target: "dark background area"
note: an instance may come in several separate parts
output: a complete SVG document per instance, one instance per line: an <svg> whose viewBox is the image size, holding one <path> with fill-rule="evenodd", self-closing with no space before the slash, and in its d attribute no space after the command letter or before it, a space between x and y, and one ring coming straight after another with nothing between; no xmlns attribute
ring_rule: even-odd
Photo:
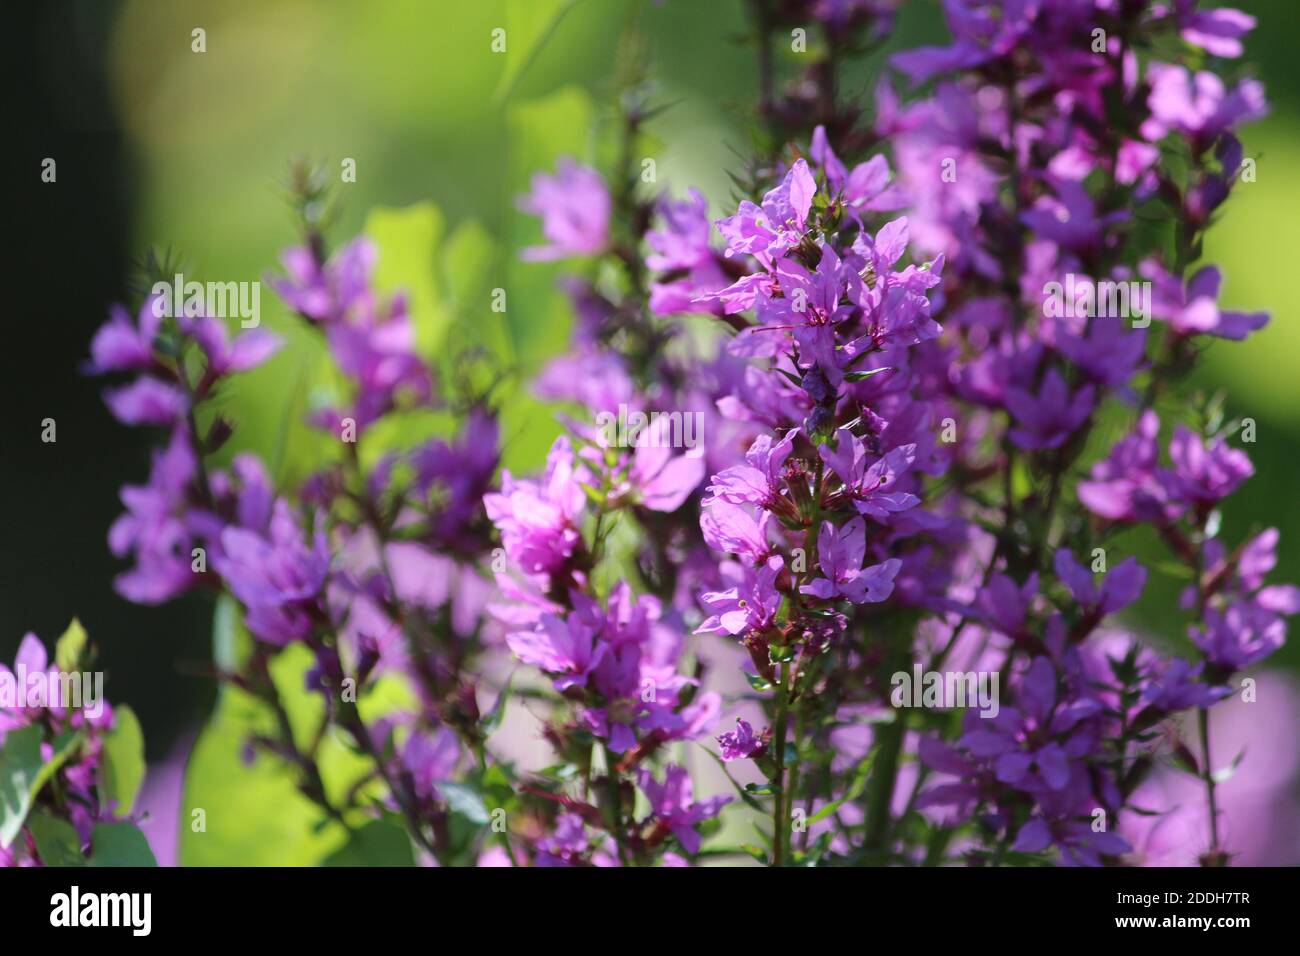
<svg viewBox="0 0 1300 956"><path fill-rule="evenodd" d="M149 759L164 755L182 730L205 717L215 695L212 681L184 674L209 657L211 609L198 597L155 608L134 606L114 593L111 580L124 567L107 551L106 532L121 509L117 488L146 476L150 435L113 422L100 397L102 383L81 373L91 337L106 318L109 303L124 300L139 251L129 247L135 175L109 96L105 74L106 38L118 4L43 2L7 6L2 40L9 99L5 144L6 330L0 352L4 421L0 486L4 530L0 556L0 659L9 662L24 633L35 632L49 647L76 615L98 647L109 701L130 702L144 722ZM41 182L41 165L46 156L57 160L57 183ZM55 419L57 442L43 443L41 421Z"/></svg>

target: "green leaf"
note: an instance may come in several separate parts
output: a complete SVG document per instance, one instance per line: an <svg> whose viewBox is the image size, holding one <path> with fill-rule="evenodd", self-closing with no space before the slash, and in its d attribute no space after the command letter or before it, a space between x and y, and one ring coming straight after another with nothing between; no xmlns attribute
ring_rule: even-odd
<svg viewBox="0 0 1300 956"><path fill-rule="evenodd" d="M55 663L60 671L66 673L77 672L81 670L81 662L88 640L87 634L80 622L75 617L64 633L56 642Z"/></svg>
<svg viewBox="0 0 1300 956"><path fill-rule="evenodd" d="M810 826L827 818L838 811L844 804L854 802L864 791L875 755L874 751L859 763L849 788L843 796L824 805L808 818L806 825Z"/></svg>
<svg viewBox="0 0 1300 956"><path fill-rule="evenodd" d="M878 367L873 369L863 370L859 370L846 373L844 377L846 381L856 382L864 380L881 373L885 372L896 371L891 367Z"/></svg>
<svg viewBox="0 0 1300 956"><path fill-rule="evenodd" d="M500 763L491 763L482 776L481 785L483 797L486 805L495 808L499 807L504 808L512 806L518 801L510 769Z"/></svg>
<svg viewBox="0 0 1300 956"><path fill-rule="evenodd" d="M752 809L763 813L767 812L763 805L736 780L719 754L708 748L701 745L700 749L714 760L733 787L743 802Z"/></svg>
<svg viewBox="0 0 1300 956"><path fill-rule="evenodd" d="M494 106L502 105L510 96L523 76L545 47L566 15L580 0L527 0L527 2L514 2L507 6L505 65L492 98Z"/></svg>
<svg viewBox="0 0 1300 956"><path fill-rule="evenodd" d="M769 659L774 663L788 662L794 659L796 649L794 645L780 645L774 644L769 646Z"/></svg>
<svg viewBox="0 0 1300 956"><path fill-rule="evenodd" d="M480 794L469 785L451 782L440 781L437 786L447 803L450 810L465 817L470 822L478 826L486 825L490 819L488 810Z"/></svg>
<svg viewBox="0 0 1300 956"><path fill-rule="evenodd" d="M252 649L252 638L241 625L239 604L231 595L223 594L218 599L215 607L213 629L213 650L214 664L224 671L236 671L247 659Z"/></svg>
<svg viewBox="0 0 1300 956"><path fill-rule="evenodd" d="M387 295L404 293L416 335L416 348L420 355L431 357L441 351L450 317L441 300L437 279L437 261L445 230L445 218L440 209L430 202L423 202L402 209L376 208L368 215L364 231L380 248L375 274L375 285Z"/></svg>
<svg viewBox="0 0 1300 956"><path fill-rule="evenodd" d="M92 851L89 863L91 867L157 867L156 860L145 836L134 824L125 821L97 824L92 828L91 843Z"/></svg>
<svg viewBox="0 0 1300 956"><path fill-rule="evenodd" d="M33 782L42 765L40 750L41 732L39 727L31 726L9 732L0 751L0 846L9 847L24 822L31 802Z"/></svg>
<svg viewBox="0 0 1300 956"><path fill-rule="evenodd" d="M216 708L194 747L187 766L180 816L179 863L184 866L239 865L312 866L347 842L347 831L335 822L318 829L324 811L298 790L296 771L266 753L258 753L251 765L245 762L247 742L253 733L276 736L279 728L272 710L262 701L230 684L222 685ZM298 741L309 740L323 704L304 689L304 674L312 662L308 649L296 645L279 654L270 666ZM252 642L240 622L234 602L219 602L214 622L214 654L229 661L242 657ZM364 775L365 759L349 753L340 741L330 737L318 757L324 774L328 766L342 778L335 784L341 789ZM203 829L194 829L201 818Z"/></svg>
<svg viewBox="0 0 1300 956"><path fill-rule="evenodd" d="M45 866L65 867L86 865L86 859L82 852L80 838L74 827L70 823L39 811L32 815L26 823L35 841L38 854Z"/></svg>
<svg viewBox="0 0 1300 956"><path fill-rule="evenodd" d="M759 675L746 672L745 676L749 684L754 691L765 692L771 690L773 686L771 682Z"/></svg>
<svg viewBox="0 0 1300 956"><path fill-rule="evenodd" d="M123 705L114 709L114 727L104 738L100 771L101 787L111 807L120 815L128 815L132 809L145 773L144 740L139 722L131 707Z"/></svg>
<svg viewBox="0 0 1300 956"><path fill-rule="evenodd" d="M490 737L500 726L504 717L506 706L510 695L513 678L513 672L501 690L491 710L487 715L482 718L480 724L484 737Z"/></svg>
<svg viewBox="0 0 1300 956"><path fill-rule="evenodd" d="M410 838L401 823L389 814L382 819L371 821L352 833L350 839L342 848L326 857L322 865L330 867L360 866L373 867L412 867L416 865L415 857Z"/></svg>
<svg viewBox="0 0 1300 956"><path fill-rule="evenodd" d="M442 257L443 279L449 300L458 308L480 313L487 305L491 271L497 255L496 245L492 237L476 219L470 219L461 223L447 239Z"/></svg>
<svg viewBox="0 0 1300 956"><path fill-rule="evenodd" d="M53 758L45 763L41 757L42 728L34 725L9 732L0 751L0 847L8 848L21 829L34 799L44 785L59 769L80 741L80 735L69 731L55 741Z"/></svg>

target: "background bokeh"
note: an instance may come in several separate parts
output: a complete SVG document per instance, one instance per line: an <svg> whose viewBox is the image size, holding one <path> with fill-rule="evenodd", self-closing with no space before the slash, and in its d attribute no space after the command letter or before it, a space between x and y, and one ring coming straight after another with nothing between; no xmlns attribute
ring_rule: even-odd
<svg viewBox="0 0 1300 956"><path fill-rule="evenodd" d="M150 248L171 249L192 277L230 281L263 279L295 234L283 190L292 158L310 157L336 173L343 158L356 160L357 182L341 186L335 242L366 230L381 246L380 285L411 290L422 349L439 365L453 347L482 344L521 380L565 346L571 317L554 285L560 266L519 264L517 250L537 239L537 226L513 206L531 174L566 153L597 165L610 158L616 130L615 76L627 63L619 38L637 17L664 112L651 122L645 152L656 160L659 185L677 192L697 186L719 216L735 202L727 172L747 150L756 69L742 0L474 0L378 0L371 2L140 0L57 0L21 10L5 38L21 101L8 163L11 291L3 377L7 424L1 499L8 507L0 570L0 658L8 661L25 631L52 640L78 615L100 649L111 698L131 702L141 716L151 759L160 759L193 734L213 706L214 688L201 672L211 656L213 606L198 597L157 609L136 608L113 594L105 534L118 509L117 487L147 474L147 437L113 424L79 366L110 302L127 298L135 262ZM1227 305L1272 311L1273 323L1246 343L1211 347L1199 380L1206 390L1226 389L1229 413L1257 421L1256 475L1225 514L1225 534L1235 541L1254 527L1282 528L1279 580L1300 581L1300 374L1300 285L1295 280L1300 197L1300 65L1294 53L1300 10L1295 0L1237 0L1260 20L1244 58L1266 83L1273 112L1242 135L1249 155L1258 155L1258 179L1236 190L1204 253L1225 270ZM223 408L240 426L225 455L249 448L266 456L280 480L290 481L310 465L314 440L294 423L328 387L322 350L263 287L262 320L291 343L268 365L242 378ZM505 406L506 463L522 471L538 465L558 429L551 412L520 387ZM1146 630L1175 646L1187 643L1172 604L1181 582L1155 574L1137 614ZM906 0L890 49L943 40L944 30L935 1ZM859 64L842 89L849 94L869 92L883 66L879 56ZM1294 639L1269 666L1300 674L1300 639ZM58 160L57 185L39 183L39 163L47 155ZM509 289L507 313L489 311L488 289ZM489 51L490 31L507 29L507 53ZM56 419L58 443L42 444L39 422ZM205 29L207 52L191 52L191 30ZM436 430L435 421L400 426Z"/></svg>

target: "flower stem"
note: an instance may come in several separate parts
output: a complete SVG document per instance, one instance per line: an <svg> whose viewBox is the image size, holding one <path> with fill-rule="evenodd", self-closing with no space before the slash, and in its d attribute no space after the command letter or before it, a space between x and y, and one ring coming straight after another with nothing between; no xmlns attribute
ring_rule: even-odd
<svg viewBox="0 0 1300 956"><path fill-rule="evenodd" d="M1209 731L1208 709L1203 707L1198 710L1198 723L1203 765L1202 775L1205 783L1209 817L1209 823L1211 843L1211 851L1217 855L1219 848L1217 817L1217 805L1216 786L1211 759Z"/></svg>
<svg viewBox="0 0 1300 956"><path fill-rule="evenodd" d="M777 788L773 805L773 867L784 866L786 838L788 831L788 812L786 808L785 755L786 736L788 721L789 689L791 666L789 660L781 663L780 684L778 691L776 721L774 735L776 769L773 781Z"/></svg>

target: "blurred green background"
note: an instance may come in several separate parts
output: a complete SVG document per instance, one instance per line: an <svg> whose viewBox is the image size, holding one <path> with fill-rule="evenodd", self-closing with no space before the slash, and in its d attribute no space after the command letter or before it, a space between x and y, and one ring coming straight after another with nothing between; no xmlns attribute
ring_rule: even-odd
<svg viewBox="0 0 1300 956"><path fill-rule="evenodd" d="M131 701L142 715L151 757L160 756L212 706L212 683L191 674L209 655L212 607L197 598L164 610L134 609L111 593L105 534L118 508L115 488L147 474L145 441L111 423L76 367L110 301L125 296L132 262L151 247L174 250L192 277L225 281L262 280L296 237L284 191L291 159L305 156L337 175L343 158L356 160L357 182L338 185L343 210L331 237L335 245L364 230L381 245L380 285L412 292L422 351L441 366L452 349L482 343L523 379L567 343L570 312L553 285L561 266L519 264L518 249L537 240L537 224L514 210L530 176L565 153L598 165L610 155L616 130L615 76L623 31L636 16L652 60L657 102L673 105L650 123L646 154L656 160L660 188L700 187L719 216L735 203L726 171L747 151L756 69L742 0L476 0L470 3L435 0L277 0L69 2L36 13L19 54L30 61L30 128L20 136L20 160L35 163L58 145L69 194L34 193L18 210L33 222L23 266L53 279L85 269L85 282L32 298L29 313L33 350L10 349L12 387L24 427L56 409L61 429L57 451L24 432L5 468L5 500L31 502L11 530L0 581L0 652L6 660L27 629L52 641L77 613L103 651L111 698ZM1300 66L1293 49L1300 18L1295 0L1240 1L1260 21L1244 59L1266 81L1273 113L1243 133L1247 154L1259 156L1257 181L1238 188L1204 252L1225 269L1227 305L1273 312L1272 324L1245 344L1217 344L1209 350L1200 384L1227 390L1229 414L1255 418L1259 441L1248 449L1258 472L1225 514L1225 534L1234 541L1257 525L1282 529L1280 580L1300 581L1300 507L1295 506L1300 439L1300 291L1291 262L1300 214ZM309 467L316 448L303 429L278 453L285 426L319 398L322 349L263 286L262 321L291 343L266 366L240 380L222 409L240 425L226 455L248 448L267 457L286 481ZM505 406L506 464L521 471L537 466L557 431L551 412L519 390ZM945 39L937 2L907 0L889 50ZM1183 641L1169 606L1180 582L1154 579L1140 612L1150 630ZM869 93L882 66L879 56L856 65L843 93ZM1300 641L1294 638L1273 664L1300 669ZM489 310L494 287L508 288L508 312ZM489 48L494 28L506 29L506 53ZM206 31L206 53L190 49L195 28ZM408 439L435 422L397 425Z"/></svg>

